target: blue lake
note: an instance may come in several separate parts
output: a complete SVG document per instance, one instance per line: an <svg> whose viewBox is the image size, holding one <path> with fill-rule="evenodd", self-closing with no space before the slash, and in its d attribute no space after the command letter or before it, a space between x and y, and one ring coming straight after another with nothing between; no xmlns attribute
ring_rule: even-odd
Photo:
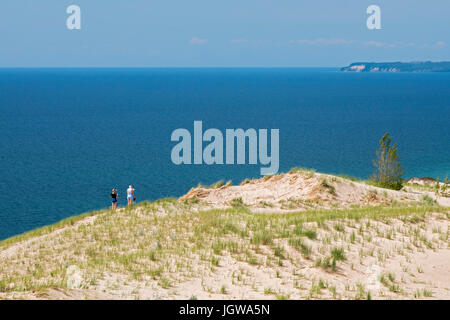
<svg viewBox="0 0 450 320"><path fill-rule="evenodd" d="M138 201L181 195L200 182L206 184L222 179L238 183L245 178L259 177L260 165L173 165L170 155L174 143L170 141L171 132L178 128L188 128L192 133L194 120L202 120L204 129L217 128L224 132L228 128L276 128L280 130L280 172L286 171L295 166L310 167L322 172L351 175L363 178L370 176L379 138L388 130L398 146L406 177L415 176L444 177L450 170L450 73L340 73L333 69L0 69L0 240L83 212L110 206L109 193L114 186L119 190L119 205L125 205L125 190L130 183L135 187Z"/></svg>

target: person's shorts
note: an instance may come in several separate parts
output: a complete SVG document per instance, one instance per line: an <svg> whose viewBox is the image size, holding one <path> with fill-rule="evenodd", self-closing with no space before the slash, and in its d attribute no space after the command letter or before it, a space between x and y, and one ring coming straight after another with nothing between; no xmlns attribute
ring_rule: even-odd
<svg viewBox="0 0 450 320"><path fill-rule="evenodd" d="M113 198L112 201L112 203L116 203L117 201L118 200Z"/></svg>
<svg viewBox="0 0 450 320"><path fill-rule="evenodd" d="M134 198L132 197L134 196L131 195L127 196L128 201L129 200L132 200Z"/></svg>

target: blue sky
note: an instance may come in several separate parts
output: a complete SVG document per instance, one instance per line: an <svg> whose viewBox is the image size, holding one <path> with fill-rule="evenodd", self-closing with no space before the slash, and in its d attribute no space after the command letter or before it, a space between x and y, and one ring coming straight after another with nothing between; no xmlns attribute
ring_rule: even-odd
<svg viewBox="0 0 450 320"><path fill-rule="evenodd" d="M331 67L342 66L354 61L377 61L450 60L450 0L413 1L409 0L276 0L125 0L0 0L0 67L320 67ZM81 30L68 30L66 26L66 8L73 3L81 7ZM366 26L366 9L371 3L381 7L381 30L368 30Z"/></svg>

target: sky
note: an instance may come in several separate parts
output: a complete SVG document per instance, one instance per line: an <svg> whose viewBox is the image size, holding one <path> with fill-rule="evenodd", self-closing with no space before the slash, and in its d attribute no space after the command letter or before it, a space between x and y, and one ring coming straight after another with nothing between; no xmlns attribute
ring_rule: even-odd
<svg viewBox="0 0 450 320"><path fill-rule="evenodd" d="M0 0L0 67L340 67L355 61L389 61L450 60L450 0L444 0L217 0ZM381 10L381 30L369 30L366 25L368 5L377 4ZM69 14L65 12L69 5L78 5L81 10L81 30L69 30L65 24Z"/></svg>

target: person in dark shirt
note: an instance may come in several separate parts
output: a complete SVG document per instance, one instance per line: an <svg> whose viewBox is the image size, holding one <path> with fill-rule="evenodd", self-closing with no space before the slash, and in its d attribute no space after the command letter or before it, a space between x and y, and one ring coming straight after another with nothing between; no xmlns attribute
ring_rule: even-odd
<svg viewBox="0 0 450 320"><path fill-rule="evenodd" d="M110 194L112 201L112 210L115 211L117 207L117 200L118 196L117 191L116 189L112 189L111 196Z"/></svg>

